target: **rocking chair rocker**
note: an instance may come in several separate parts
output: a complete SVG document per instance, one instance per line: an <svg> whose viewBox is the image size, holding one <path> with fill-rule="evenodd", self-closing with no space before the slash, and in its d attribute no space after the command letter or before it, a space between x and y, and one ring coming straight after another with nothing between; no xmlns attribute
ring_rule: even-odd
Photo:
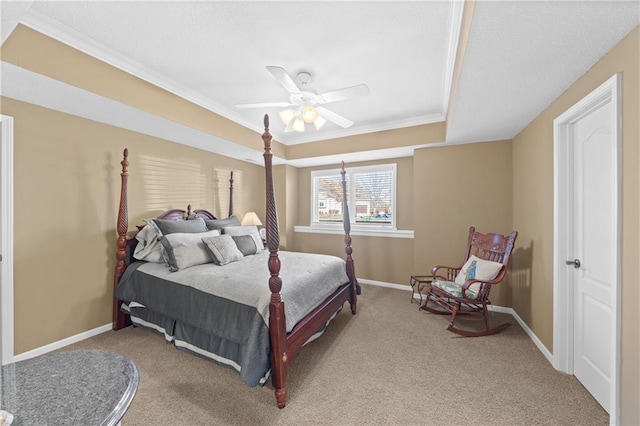
<svg viewBox="0 0 640 426"><path fill-rule="evenodd" d="M501 282L507 271L517 232L513 231L509 236L491 233L483 234L475 231L475 227L470 227L463 265L459 267L435 266L432 270L433 280L428 287L425 302L419 309L436 314L451 315L451 319L447 329L462 336L471 337L483 336L495 334L509 327L511 323L505 323L490 329L488 313L489 295L492 286ZM455 320L458 315L464 315L474 319L484 320L486 331L474 331L466 330L456 327ZM431 301L436 307L428 306Z"/></svg>

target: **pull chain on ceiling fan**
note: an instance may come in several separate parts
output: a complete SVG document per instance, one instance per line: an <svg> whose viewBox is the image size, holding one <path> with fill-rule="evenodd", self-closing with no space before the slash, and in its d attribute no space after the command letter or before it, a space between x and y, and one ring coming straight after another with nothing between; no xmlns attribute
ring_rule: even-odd
<svg viewBox="0 0 640 426"><path fill-rule="evenodd" d="M352 121L322 106L327 103L345 100L356 97L369 95L370 91L365 83L319 94L306 86L311 82L311 75L305 71L297 74L298 85L282 67L268 66L266 68L287 91L290 95L290 101L242 104L235 105L238 109L249 108L287 107L278 114L286 126L285 132L292 131L305 132L305 123L309 124L313 123L318 131L328 120L343 128L347 128L354 124Z"/></svg>

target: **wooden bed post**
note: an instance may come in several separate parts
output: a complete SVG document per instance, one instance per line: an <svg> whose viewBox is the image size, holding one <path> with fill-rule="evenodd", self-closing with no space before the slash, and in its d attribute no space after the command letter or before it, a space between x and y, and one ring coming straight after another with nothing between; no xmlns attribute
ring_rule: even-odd
<svg viewBox="0 0 640 426"><path fill-rule="evenodd" d="M352 252L350 230L350 219L347 196L346 179L346 174L344 160L341 164L341 169L343 196L343 223L345 234L344 240L345 242L346 264L346 273L351 282L350 303L352 314L355 315L357 310L357 279L355 273L355 268L352 256Z"/></svg>
<svg viewBox="0 0 640 426"><path fill-rule="evenodd" d="M269 312L271 350L272 382L278 407L284 408L287 397L287 388L288 358L286 351L286 324L284 312L284 304L281 298L280 291L282 287L282 281L279 275L281 265L278 255L279 239L278 222L273 183L271 144L272 137L269 132L269 117L265 113L264 120L265 131L262 136L264 143L264 151L266 186L266 232L267 246L270 253L268 265L271 276L269 280L269 286L271 293Z"/></svg>
<svg viewBox="0 0 640 426"><path fill-rule="evenodd" d="M117 287L120 280L126 268L127 246L128 216L127 188L128 178L128 149L125 148L123 152L121 179L121 194L118 215L117 230L118 234L117 245L117 251L116 255L117 261L115 269L114 282L114 292ZM120 301L114 298L113 313L113 321L112 326L113 330L118 330L125 327L130 324L130 320L125 314L120 311Z"/></svg>
<svg viewBox="0 0 640 426"><path fill-rule="evenodd" d="M230 172L229 187L229 198L230 196L229 203L229 208L228 217L231 217L233 214L233 185L234 181L233 176L233 171Z"/></svg>

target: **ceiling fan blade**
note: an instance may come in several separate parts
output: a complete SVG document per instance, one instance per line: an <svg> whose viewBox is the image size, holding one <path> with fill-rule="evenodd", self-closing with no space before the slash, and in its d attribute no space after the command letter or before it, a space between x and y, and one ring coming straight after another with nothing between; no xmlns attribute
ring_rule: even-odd
<svg viewBox="0 0 640 426"><path fill-rule="evenodd" d="M354 124L353 122L342 116L321 106L317 106L316 109L321 116L343 128L348 128Z"/></svg>
<svg viewBox="0 0 640 426"><path fill-rule="evenodd" d="M300 90L294 81L287 73L284 68L273 66L266 66L267 70L273 74L276 79L289 93L294 94L298 94L302 92Z"/></svg>
<svg viewBox="0 0 640 426"><path fill-rule="evenodd" d="M370 94L370 90L366 84L363 83L358 85L353 86L324 93L319 95L324 101L326 103L339 101L361 96L367 96Z"/></svg>
<svg viewBox="0 0 640 426"><path fill-rule="evenodd" d="M284 107L295 106L289 102L283 102L275 102L259 103L237 104L234 106L239 109L256 108L279 107Z"/></svg>

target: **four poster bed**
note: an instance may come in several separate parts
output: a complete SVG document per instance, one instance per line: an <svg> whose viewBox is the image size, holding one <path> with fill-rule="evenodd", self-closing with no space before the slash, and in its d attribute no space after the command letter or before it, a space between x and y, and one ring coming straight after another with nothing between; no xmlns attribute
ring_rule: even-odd
<svg viewBox="0 0 640 426"><path fill-rule="evenodd" d="M347 204L344 162L342 167L345 243L346 260L331 256L304 253L278 252L279 237L272 171L271 136L269 132L269 117L265 114L264 152L266 183L266 249L261 250L262 240L256 240L252 229L247 235L228 237L223 235L245 230L233 215L233 202L230 196L229 218L220 220L206 210L169 210L140 228L135 238L127 239L128 225L127 199L128 149L124 149L120 203L118 217L117 261L114 280L113 329L117 330L132 324L157 330L175 345L237 370L248 386L262 385L271 376L278 408L286 405L289 366L302 346L317 337L347 300L354 315L359 287L356 279L351 244L349 215ZM163 260L137 262L132 255L143 253L138 249L145 236L157 231L162 246ZM243 254L233 258L237 246L221 248L232 239ZM257 252L245 251L247 241ZM230 195L233 190L233 175L230 176ZM203 250L213 259L214 264L203 254ZM181 230L170 233L178 225Z"/></svg>

